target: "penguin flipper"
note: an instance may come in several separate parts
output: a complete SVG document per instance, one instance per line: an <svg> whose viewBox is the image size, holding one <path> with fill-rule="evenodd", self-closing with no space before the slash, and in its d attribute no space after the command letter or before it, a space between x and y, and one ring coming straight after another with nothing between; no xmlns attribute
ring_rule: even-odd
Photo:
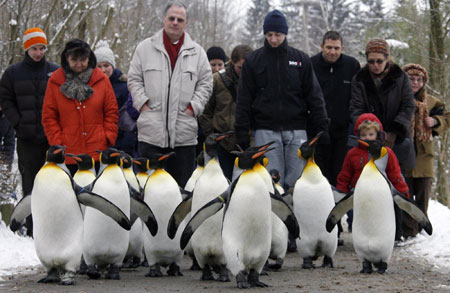
<svg viewBox="0 0 450 293"><path fill-rule="evenodd" d="M428 233L426 234L432 235L433 228L426 214L422 212L412 200L399 193L396 193L393 197L394 201L398 207L410 215L414 220L418 222L421 227Z"/></svg>
<svg viewBox="0 0 450 293"><path fill-rule="evenodd" d="M332 185L330 185L333 193L335 203L337 203L343 199L347 194L336 187Z"/></svg>
<svg viewBox="0 0 450 293"><path fill-rule="evenodd" d="M188 198L191 198L193 194L193 192L192 191L188 191L180 187L179 187L182 197L182 199L183 201Z"/></svg>
<svg viewBox="0 0 450 293"><path fill-rule="evenodd" d="M282 194L281 195L281 196L283 199L291 208L292 210L293 204L293 198L292 194L288 191L287 191Z"/></svg>
<svg viewBox="0 0 450 293"><path fill-rule="evenodd" d="M297 220L289 204L285 202L283 198L278 194L270 193L271 199L272 210L284 223L288 229L290 239L295 239L299 237L300 231L299 225Z"/></svg>
<svg viewBox="0 0 450 293"><path fill-rule="evenodd" d="M192 202L192 194L188 197L184 198L183 200L177 207L170 218L168 224L167 229L167 233L169 238L172 239L174 238L179 226L184 219L191 210Z"/></svg>
<svg viewBox="0 0 450 293"><path fill-rule="evenodd" d="M156 218L150 207L141 199L134 193L130 198L130 208L131 218L140 217L145 224L149 230L152 236L156 235L158 230L158 226ZM134 221L131 222L134 223Z"/></svg>
<svg viewBox="0 0 450 293"><path fill-rule="evenodd" d="M99 195L92 192L82 190L81 192L77 192L76 195L79 202L80 203L98 210L106 215L110 217L115 221L123 228L126 230L130 230L131 226L130 222L128 218L123 211L110 201L107 199Z"/></svg>
<svg viewBox="0 0 450 293"><path fill-rule="evenodd" d="M22 198L14 208L14 209L11 215L10 225L10 229L14 232L18 230L25 218L31 215L31 195L27 195Z"/></svg>
<svg viewBox="0 0 450 293"><path fill-rule="evenodd" d="M184 249L195 231L204 221L215 214L222 209L225 202L225 198L219 196L206 204L195 213L192 217L189 222L186 226L182 234L180 241L180 245L181 249Z"/></svg>
<svg viewBox="0 0 450 293"><path fill-rule="evenodd" d="M339 201L331 211L327 219L326 224L326 231L331 232L337 223L343 216L345 214L351 209L353 208L353 191L349 192L344 198Z"/></svg>

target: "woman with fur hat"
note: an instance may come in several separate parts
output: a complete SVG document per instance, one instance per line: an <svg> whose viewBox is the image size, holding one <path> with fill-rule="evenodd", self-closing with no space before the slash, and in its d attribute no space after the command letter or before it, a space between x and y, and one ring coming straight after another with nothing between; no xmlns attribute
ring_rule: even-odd
<svg viewBox="0 0 450 293"><path fill-rule="evenodd" d="M406 170L406 181L416 203L423 212L427 214L428 203L430 196L432 179L434 176L433 137L445 133L450 128L450 113L446 110L443 102L427 93L425 86L428 80L428 74L426 69L418 64L409 64L401 68L408 74L414 94L416 109L410 127L411 137L413 138L416 152L416 164L415 168ZM418 224L409 215L404 215L403 220L403 237L414 237L420 230Z"/></svg>
<svg viewBox="0 0 450 293"><path fill-rule="evenodd" d="M382 39L373 39L367 43L365 52L367 63L354 77L351 84L352 88L351 92L350 111L353 124L362 113L373 113L379 118L383 125L386 132L386 145L392 148L397 156L403 173L406 168L413 168L415 164L415 159L413 145L411 141L409 129L413 113L415 108L413 95L408 76L401 69L398 65L390 61L390 52L388 43Z"/></svg>
<svg viewBox="0 0 450 293"><path fill-rule="evenodd" d="M117 137L118 129L117 125L118 117L118 109L114 92L108 78L100 69L96 67L97 61L94 53L86 42L78 39L73 39L66 44L61 56L61 63L62 67L55 71L49 80L44 100L42 115L42 123L50 145L66 145L66 152L74 154L86 153L93 157L98 168L99 155L95 150L103 150L114 145ZM77 169L76 162L68 156L65 162L73 175Z"/></svg>

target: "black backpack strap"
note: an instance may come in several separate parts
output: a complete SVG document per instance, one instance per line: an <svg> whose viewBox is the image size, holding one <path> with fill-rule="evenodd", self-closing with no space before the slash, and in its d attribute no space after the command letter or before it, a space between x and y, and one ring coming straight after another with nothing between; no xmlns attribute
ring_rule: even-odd
<svg viewBox="0 0 450 293"><path fill-rule="evenodd" d="M228 90L232 96L234 102L235 100L236 102L236 92L235 88L232 84L231 80L227 77L225 69L222 69L219 71L218 72L225 86Z"/></svg>

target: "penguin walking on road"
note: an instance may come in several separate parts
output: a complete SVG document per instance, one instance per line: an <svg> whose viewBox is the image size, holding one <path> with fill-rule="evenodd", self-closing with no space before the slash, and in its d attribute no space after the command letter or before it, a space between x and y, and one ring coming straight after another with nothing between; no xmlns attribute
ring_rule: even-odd
<svg viewBox="0 0 450 293"><path fill-rule="evenodd" d="M308 160L301 176L297 181L294 188L293 199L294 211L299 223L302 228L299 239L297 241L298 252L303 259L303 269L309 269L314 267L313 261L320 256L324 256L322 267L333 267L333 257L337 248L337 230L336 228L329 234L325 228L325 225L328 215L335 205L333 193L330 185L328 181L323 175L319 167L314 161L314 154L315 144L320 136L320 134L313 139L302 144L298 152L301 159Z"/></svg>
<svg viewBox="0 0 450 293"><path fill-rule="evenodd" d="M369 274L373 272L372 264L376 267L378 273L385 273L393 250L395 237L395 226L394 203L420 224L430 236L432 233L432 226L427 216L417 207L415 203L396 190L385 174L385 170L387 163L389 154L386 148L382 144L382 142L377 140L369 141L363 140L356 137L352 137L360 143L368 148L371 157L364 167L355 187L354 192L351 192L338 202L329 215L326 224L327 231L331 231L334 227L339 219L349 210L353 208L353 225L352 229L353 245L357 254L362 261L363 267L360 272Z"/></svg>
<svg viewBox="0 0 450 293"><path fill-rule="evenodd" d="M15 208L11 217L10 227L12 231L17 230L23 220L32 212L34 227L33 235L37 255L47 272L47 276L38 281L42 283L57 282L63 285L75 285L75 271L79 267L82 254L83 228L83 218L79 204L83 204L91 208L98 209L111 217L125 229L130 229L130 224L127 216L116 206L105 198L91 192L76 184L64 163L65 159L64 147L55 144L47 150L46 162L36 175L31 196L24 197Z"/></svg>
<svg viewBox="0 0 450 293"><path fill-rule="evenodd" d="M170 239L166 232L169 219L175 209L182 200L182 196L178 185L174 178L164 169L165 162L174 152L162 155L154 153L149 159L149 167L155 171L149 176L145 185L144 196L144 200L154 211L159 226L161 227L160 232L153 236L149 233L148 229L144 228L144 250L150 269L146 277L161 277L162 273L159 266L168 267L167 274L171 276L180 276L184 275L180 271L180 263L183 256L183 250L179 247L180 232L174 239Z"/></svg>

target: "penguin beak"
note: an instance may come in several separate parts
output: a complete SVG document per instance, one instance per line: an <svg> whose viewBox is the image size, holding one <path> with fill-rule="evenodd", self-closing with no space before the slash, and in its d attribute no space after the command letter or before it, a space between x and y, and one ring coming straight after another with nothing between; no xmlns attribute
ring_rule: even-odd
<svg viewBox="0 0 450 293"><path fill-rule="evenodd" d="M264 145L258 147L258 151L266 150L268 147L274 143L276 142L274 141L272 141Z"/></svg>
<svg viewBox="0 0 450 293"><path fill-rule="evenodd" d="M265 149L260 151L256 153L252 156L252 159L255 159L263 155L269 151L274 149L276 148L271 148L269 149Z"/></svg>
<svg viewBox="0 0 450 293"><path fill-rule="evenodd" d="M169 153L164 155L159 158L158 161L162 161L166 159L174 154L175 154L175 152L171 152Z"/></svg>
<svg viewBox="0 0 450 293"><path fill-rule="evenodd" d="M116 152L112 153L111 152L110 157L115 157L120 156L120 153Z"/></svg>
<svg viewBox="0 0 450 293"><path fill-rule="evenodd" d="M310 147L315 144L324 132L319 132L309 143L309 145Z"/></svg>
<svg viewBox="0 0 450 293"><path fill-rule="evenodd" d="M63 151L63 149L57 149L52 153L57 154Z"/></svg>
<svg viewBox="0 0 450 293"><path fill-rule="evenodd" d="M139 162L141 161L133 160L133 164L134 163L138 165L141 165L143 163Z"/></svg>
<svg viewBox="0 0 450 293"><path fill-rule="evenodd" d="M72 154L66 154L66 156L68 156L72 158L78 162L82 162L82 159L79 157Z"/></svg>
<svg viewBox="0 0 450 293"><path fill-rule="evenodd" d="M222 134L216 138L216 141L221 141L221 140L230 136L235 132L233 131L229 131L227 132Z"/></svg>
<svg viewBox="0 0 450 293"><path fill-rule="evenodd" d="M362 145L366 147L369 147L369 143L368 143L365 141L361 139L356 139L356 141L360 143Z"/></svg>

